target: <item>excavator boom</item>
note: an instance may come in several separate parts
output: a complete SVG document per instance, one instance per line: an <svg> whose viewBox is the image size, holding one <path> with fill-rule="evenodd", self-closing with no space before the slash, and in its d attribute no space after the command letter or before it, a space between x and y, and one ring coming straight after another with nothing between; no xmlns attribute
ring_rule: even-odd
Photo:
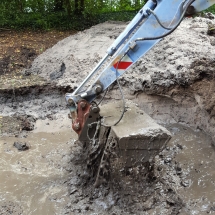
<svg viewBox="0 0 215 215"><path fill-rule="evenodd" d="M100 94L106 90L111 84L129 68L142 57L161 40L161 39L170 34L177 28L183 19L188 8L191 7L193 12L199 12L215 4L215 0L164 0L149 0L138 13L126 28L119 36L107 51L107 53L97 65L73 93L67 93L65 98L70 107L71 112L75 110L79 101L83 99L90 103ZM109 64L101 72L100 69L106 63L109 58L111 58ZM94 78L95 79L89 88L83 90L89 83L89 81ZM95 78L96 76L99 72L99 77Z"/></svg>
<svg viewBox="0 0 215 215"><path fill-rule="evenodd" d="M163 38L170 34L179 26L187 11L191 14L201 11L215 4L215 0L149 0L137 14L130 23L114 42L107 51L107 53L97 65L78 87L71 93L67 93L65 97L70 110L69 118L72 118L72 128L78 135L80 140L85 146L88 145L89 156L91 159L90 163L96 163L99 158L99 163L95 185L99 185L99 181L100 176L108 175L107 163L110 163L110 156L113 147L121 150L118 154L123 157L127 164L131 165L132 163L145 162L152 156L154 156L167 142L171 135L164 129L155 126L150 118L144 115L142 121L146 120L152 125L152 129L156 128L162 132L157 134L152 138L148 138L144 132L126 134L121 131L125 128L121 125L117 126L126 111L124 98L122 93L122 99L124 103L124 108L120 118L114 125L116 128L104 125L99 106L94 101L98 96L108 89L108 87L116 81L119 85L118 79L128 69L152 48ZM131 120L125 121L131 127L136 127L136 122L140 118L134 114L133 119L138 119L132 122ZM129 114L140 112L133 107ZM141 138L146 140L142 142ZM121 88L119 84L120 92Z"/></svg>

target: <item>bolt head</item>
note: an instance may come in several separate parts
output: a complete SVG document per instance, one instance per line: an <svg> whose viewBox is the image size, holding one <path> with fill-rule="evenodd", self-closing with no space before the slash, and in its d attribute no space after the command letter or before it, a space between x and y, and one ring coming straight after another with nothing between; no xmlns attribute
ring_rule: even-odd
<svg viewBox="0 0 215 215"><path fill-rule="evenodd" d="M86 106L86 102L82 101L80 104L80 105L83 110Z"/></svg>
<svg viewBox="0 0 215 215"><path fill-rule="evenodd" d="M92 110L94 113L98 113L100 111L99 107L94 106L93 108L92 106Z"/></svg>
<svg viewBox="0 0 215 215"><path fill-rule="evenodd" d="M97 94L101 93L102 91L102 86L98 84L95 86L95 90Z"/></svg>
<svg viewBox="0 0 215 215"><path fill-rule="evenodd" d="M74 128L76 131L80 130L80 123L79 122L74 124Z"/></svg>
<svg viewBox="0 0 215 215"><path fill-rule="evenodd" d="M69 98L67 102L68 102L68 104L72 106L76 104L74 103L73 99Z"/></svg>

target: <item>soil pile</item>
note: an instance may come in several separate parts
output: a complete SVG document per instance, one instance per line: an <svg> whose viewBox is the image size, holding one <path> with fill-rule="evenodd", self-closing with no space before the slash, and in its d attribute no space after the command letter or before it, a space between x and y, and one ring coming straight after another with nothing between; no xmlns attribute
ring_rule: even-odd
<svg viewBox="0 0 215 215"><path fill-rule="evenodd" d="M210 27L215 24L215 19L210 19L197 17L195 18L186 18L174 32L159 43L121 77L120 83L125 87L125 95L132 94L138 94L142 92L155 95L162 95L172 99L182 105L189 107L196 107L187 116L176 116L173 122L178 122L187 123L193 126L198 126L211 134L215 138L214 129L211 129L215 123L214 116L215 112L214 85L214 72L215 64L214 60L215 48L215 36L208 34ZM105 54L108 48L125 27L126 23L106 22L79 33L71 36L61 41L38 57L33 63L32 67L27 72L41 76L47 80L53 82L62 87L69 87L71 90L77 87ZM209 122L211 126L206 125ZM204 117L200 117L203 113Z"/></svg>
<svg viewBox="0 0 215 215"><path fill-rule="evenodd" d="M159 43L143 58L125 73L123 79L131 89L135 91L148 89L149 90L153 90L159 86L164 86L168 87L176 83L185 85L190 83L197 78L198 74L193 73L190 67L192 63L200 59L206 59L209 61L214 59L214 52L215 38L207 34L209 26L215 23L215 21L204 18L195 17L194 19L190 18L185 19L177 29L172 34L165 38ZM108 22L104 24L100 24L89 29L67 38L61 41L38 57L33 63L30 72L34 74L38 74L49 80L55 79L58 84L63 85L69 85L74 88L81 82L101 58L105 55L106 51L115 39L122 31L126 27L125 23Z"/></svg>

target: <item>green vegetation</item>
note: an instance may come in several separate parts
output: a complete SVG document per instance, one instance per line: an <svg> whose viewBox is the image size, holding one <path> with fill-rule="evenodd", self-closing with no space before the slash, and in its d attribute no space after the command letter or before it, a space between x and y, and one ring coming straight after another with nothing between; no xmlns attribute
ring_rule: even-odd
<svg viewBox="0 0 215 215"><path fill-rule="evenodd" d="M140 8L145 4L146 0L76 0L1 0L0 5L0 28L7 28L22 29L26 28L35 29L42 29L46 30L53 29L65 30L69 29L82 30L96 24L109 20L115 20L126 21L131 20ZM207 10L215 13L215 6L213 6Z"/></svg>
<svg viewBox="0 0 215 215"><path fill-rule="evenodd" d="M214 14L215 14L215 5L212 6L205 11L206 12L210 12Z"/></svg>
<svg viewBox="0 0 215 215"><path fill-rule="evenodd" d="M120 0L116 1L112 0L1 0L0 5L0 28L10 28L21 29L25 28L38 29L57 29L64 30L69 29L82 30L98 23L103 22L109 20L116 20L127 21L131 19L142 6L146 2L142 0L129 1L131 0Z"/></svg>

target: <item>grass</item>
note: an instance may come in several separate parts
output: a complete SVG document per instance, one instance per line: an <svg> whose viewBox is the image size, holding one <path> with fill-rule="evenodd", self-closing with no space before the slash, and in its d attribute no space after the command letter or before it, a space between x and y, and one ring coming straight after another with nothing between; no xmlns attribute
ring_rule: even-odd
<svg viewBox="0 0 215 215"><path fill-rule="evenodd" d="M210 12L214 14L215 14L215 5L214 5L209 8L204 11L206 12Z"/></svg>

